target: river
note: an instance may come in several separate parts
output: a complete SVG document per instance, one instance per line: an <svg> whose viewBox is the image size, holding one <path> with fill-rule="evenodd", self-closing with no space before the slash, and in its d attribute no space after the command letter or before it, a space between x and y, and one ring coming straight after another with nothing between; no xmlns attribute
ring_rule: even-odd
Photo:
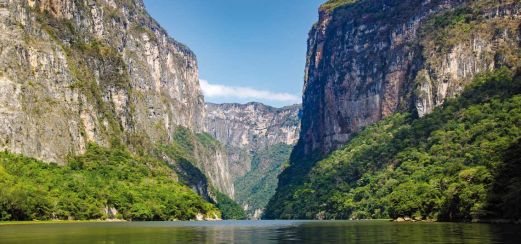
<svg viewBox="0 0 521 244"><path fill-rule="evenodd" d="M290 242L299 243L521 243L521 225L470 224L460 223L395 223L387 221L218 221L216 222L130 222L108 223L75 223L51 224L6 225L0 226L0 243L148 243L286 243Z"/></svg>

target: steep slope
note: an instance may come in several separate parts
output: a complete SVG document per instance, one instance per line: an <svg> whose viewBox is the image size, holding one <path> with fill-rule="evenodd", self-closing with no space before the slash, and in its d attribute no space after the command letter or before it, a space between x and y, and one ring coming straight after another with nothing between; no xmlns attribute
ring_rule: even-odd
<svg viewBox="0 0 521 244"><path fill-rule="evenodd" d="M327 3L321 7L319 20L310 32L308 44L308 54L304 89L302 127L299 141L292 153L290 167L281 174L277 193L272 202L273 206L280 206L286 197L294 193L292 189L303 184L315 163L346 143L362 129L397 112L407 112L420 117L430 113L447 99L458 96L477 74L503 67L507 67L513 70L520 66L520 41L521 3L512 0L502 1L483 0L475 1L455 0L443 1L439 0L387 1L365 0L358 1L336 0ZM270 217L280 217L276 213Z"/></svg>
<svg viewBox="0 0 521 244"><path fill-rule="evenodd" d="M347 2L335 9L321 8L319 21L309 33L308 55L304 88L302 132L300 149L304 155L318 154L323 156L342 145L356 132L362 128L396 112L416 110L421 117L443 103L444 99L459 94L465 85L469 83L475 75L504 65L513 66L518 62L518 50L520 2L514 1L491 1L487 0L473 1L384 1L367 0L363 1L333 1L331 2Z"/></svg>
<svg viewBox="0 0 521 244"><path fill-rule="evenodd" d="M234 178L236 192L235 196L237 201L244 206L251 218L258 218L269 198L273 195L277 182L276 177L281 171L282 164L288 160L291 147L296 143L300 127L299 118L300 105L295 105L278 109L258 103L238 104L214 104L208 103L206 107L207 113L206 123L207 131L225 145L227 149L231 173Z"/></svg>
<svg viewBox="0 0 521 244"><path fill-rule="evenodd" d="M0 1L0 149L45 161L65 165L69 156L85 154L88 144L95 144L108 149L121 146L138 155L165 156L156 154L159 147L175 143L174 135L180 126L188 129L193 133L203 132L205 115L204 100L200 90L196 57L188 48L172 39L148 14L141 0L22 0L18 1ZM196 150L197 158L194 162L208 179L205 188L213 187L229 196L234 195L233 183L227 168L226 153L221 145L202 150L203 145ZM181 163L170 158L162 158L172 165ZM202 194L207 200L212 196ZM195 189L201 186L189 185ZM183 175L188 172L176 172Z"/></svg>
<svg viewBox="0 0 521 244"><path fill-rule="evenodd" d="M277 178L287 164L293 145L278 143L256 152L252 153L251 159L252 167L245 175L236 179L234 183L237 190L236 193L236 198L246 211L250 219L260 219L270 198L274 195L277 187L278 178Z"/></svg>
<svg viewBox="0 0 521 244"><path fill-rule="evenodd" d="M519 141L521 137L521 77L518 73L513 79L509 69L501 69L496 72L481 76L459 97L448 101L443 107L420 119L408 114L395 114L363 130L343 147L317 163L306 178L304 183L291 190L284 201L270 206L269 213L282 218L305 218L326 219L411 218L420 220L468 221L472 220L503 219L518 221L521 217L519 188L521 180L521 172L517 171L519 160L514 158L519 154Z"/></svg>
<svg viewBox="0 0 521 244"><path fill-rule="evenodd" d="M185 127L178 127L173 134L173 142L162 146L158 151L158 153L162 159L170 164L181 178L182 182L192 187L198 193L211 201L217 201L216 192L211 188L214 187L231 198L234 196L234 190L233 181L229 173L227 157L225 147L207 133L195 133Z"/></svg>

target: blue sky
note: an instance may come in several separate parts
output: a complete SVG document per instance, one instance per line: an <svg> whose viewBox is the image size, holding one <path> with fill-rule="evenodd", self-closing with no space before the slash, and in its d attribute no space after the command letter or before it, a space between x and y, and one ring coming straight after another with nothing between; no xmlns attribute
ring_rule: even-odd
<svg viewBox="0 0 521 244"><path fill-rule="evenodd" d="M219 103L226 102L242 102L257 101L278 107L300 102L305 64L307 35L312 25L318 18L317 8L324 0L145 0L145 4L149 12L173 38L189 46L197 54L201 82L206 101Z"/></svg>

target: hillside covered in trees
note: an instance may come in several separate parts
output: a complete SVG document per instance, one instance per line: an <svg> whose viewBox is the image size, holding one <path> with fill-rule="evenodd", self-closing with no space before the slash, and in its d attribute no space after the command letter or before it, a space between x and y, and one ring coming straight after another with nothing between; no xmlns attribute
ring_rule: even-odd
<svg viewBox="0 0 521 244"><path fill-rule="evenodd" d="M47 163L31 158L6 152L0 153L0 221L13 220L80 220L103 219L148 220L179 220L232 218L237 220L245 217L241 207L227 196L216 189L208 181L208 177L202 170L200 158L210 152L200 151L219 146L218 142L205 133L194 133L183 127L179 127L174 134L173 143L159 146L155 153L139 155L131 152L123 146L116 146L109 149L91 143L84 154L77 156L71 156L65 166L60 166L54 163Z"/></svg>
<svg viewBox="0 0 521 244"><path fill-rule="evenodd" d="M520 169L521 107L521 76L504 68L479 76L458 98L449 100L441 107L423 118L404 113L398 113L361 131L343 147L317 163L307 175L302 175L302 182L297 182L279 195L284 200L272 201L266 216L293 219L367 219L409 217L426 220L465 221L480 219L507 219L516 220L521 218L521 173Z"/></svg>
<svg viewBox="0 0 521 244"><path fill-rule="evenodd" d="M220 213L217 208L203 199L187 187L182 185L172 178L172 171L166 164L153 158L135 156L122 148L105 149L95 145L90 145L87 153L81 156L71 158L67 166L59 166L55 164L47 164L33 159L4 152L0 154L0 220L35 220L66 219L82 220L115 218L131 220L184 220L195 219L197 214L203 214L211 218L220 218ZM109 213L110 208L117 210Z"/></svg>

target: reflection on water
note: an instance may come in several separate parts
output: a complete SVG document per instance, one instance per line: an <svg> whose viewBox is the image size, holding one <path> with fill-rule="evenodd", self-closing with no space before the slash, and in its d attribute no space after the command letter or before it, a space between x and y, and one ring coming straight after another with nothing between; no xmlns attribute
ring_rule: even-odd
<svg viewBox="0 0 521 244"><path fill-rule="evenodd" d="M517 225L461 224L455 223L393 223L386 221L222 221L220 222L152 222L53 224L0 226L0 243L284 243L288 242L307 243L475 243L518 243L521 238L521 226Z"/></svg>

